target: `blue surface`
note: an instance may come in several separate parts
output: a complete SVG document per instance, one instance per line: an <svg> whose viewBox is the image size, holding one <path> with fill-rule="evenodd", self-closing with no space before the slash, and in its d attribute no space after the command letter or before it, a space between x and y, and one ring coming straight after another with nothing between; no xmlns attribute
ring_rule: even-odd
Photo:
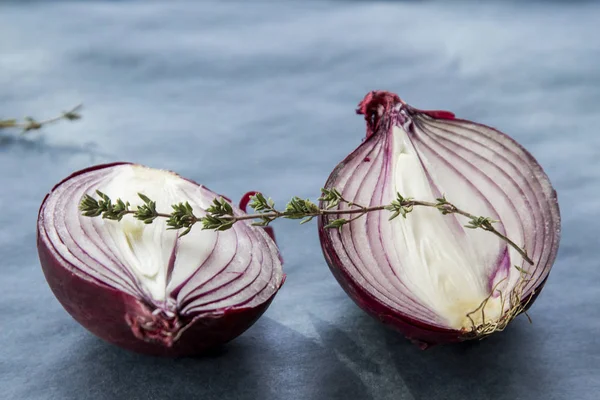
<svg viewBox="0 0 600 400"><path fill-rule="evenodd" d="M600 270L598 260L600 208L596 199L600 180L600 45L599 36L600 5L588 2L505 3L328 1L319 3L299 1L277 2L17 2L0 4L0 117L31 115L42 118L83 101L85 119L75 124L62 123L20 138L15 132L0 132L0 259L0 399L408 399L598 399L600 387ZM521 316L506 331L483 341L421 351L359 310L338 286L322 258L314 223L300 226L290 220L275 224L289 278L263 319L219 353L204 359L164 360L135 355L101 342L74 322L53 297L40 270L35 247L35 225L38 208L47 190L71 172L95 163L124 160L171 169L234 198L255 188L283 203L293 195L315 198L334 165L361 142L365 126L353 109L368 90L390 89L418 108L451 110L461 117L496 126L521 142L539 159L558 191L563 217L563 237L559 257L543 293L531 310L532 326Z"/></svg>

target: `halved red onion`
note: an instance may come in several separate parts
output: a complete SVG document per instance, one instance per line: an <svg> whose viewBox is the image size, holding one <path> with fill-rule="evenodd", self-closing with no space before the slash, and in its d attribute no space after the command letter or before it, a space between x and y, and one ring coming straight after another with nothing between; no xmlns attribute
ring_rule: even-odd
<svg viewBox="0 0 600 400"><path fill-rule="evenodd" d="M137 206L138 192L149 196L168 213L171 204L188 201L197 216L205 216L205 210L218 195L205 187L171 172L125 163L117 163L92 167L75 173L56 185L43 201L38 218L38 251L44 274L57 299L76 320L93 333L107 341L128 349L149 354L171 356L193 355L237 337L253 324L269 305L285 278L276 245L263 229L252 226L248 223L237 223L230 230L219 232L194 228L186 235L178 238L178 231L168 230L164 218L147 225L129 215L118 221L82 216L78 206L84 194L94 195L97 189L110 196L131 201L133 207ZM234 214L243 215L243 211L234 207Z"/></svg>
<svg viewBox="0 0 600 400"><path fill-rule="evenodd" d="M515 249L499 238L481 229L466 229L464 216L442 214L436 208L416 207L407 217L388 221L389 212L370 213L339 230L323 228L337 216L319 217L319 230L323 251L332 272L346 291L362 309L399 330L412 340L424 346L480 337L504 328L507 322L530 305L544 285L556 256L560 237L560 217L556 194L543 170L530 153L508 136L487 126L455 118L451 112L418 110L408 105L395 94L382 91L368 93L356 112L364 114L367 122L367 139L336 167L325 184L326 189L337 188L346 199L365 206L391 203L397 193L423 201L434 201L443 195L457 207L476 215L487 216L499 221L494 225L500 232L525 248L534 265L527 263ZM348 208L348 204L340 203L338 209Z"/></svg>

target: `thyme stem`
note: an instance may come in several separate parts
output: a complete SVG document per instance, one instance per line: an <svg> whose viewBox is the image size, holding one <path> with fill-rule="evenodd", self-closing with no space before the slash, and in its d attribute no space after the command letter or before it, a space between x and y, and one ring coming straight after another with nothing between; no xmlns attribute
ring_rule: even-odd
<svg viewBox="0 0 600 400"><path fill-rule="evenodd" d="M231 206L224 198L214 199L212 205L206 209L206 216L200 218L194 214L191 206L187 202L172 205L173 210L171 214L157 212L156 203L143 194L138 194L145 204L130 210L130 204L117 199L115 203L104 193L97 190L98 200L86 194L81 201L79 207L84 216L93 217L101 216L106 219L121 220L124 215L132 214L138 219L148 224L158 217L167 218L168 229L177 229L186 228L180 236L187 234L195 223L201 222L204 229L227 230L236 222L247 220L256 220L252 225L265 226L277 218L302 219L301 223L306 223L318 216L345 215L357 215L349 219L341 218L330 221L324 228L341 228L369 212L387 210L392 212L391 220L400 215L405 218L415 206L436 208L443 214L459 214L469 219L467 228L489 231L515 249L530 264L534 264L526 251L505 235L498 231L493 225L496 221L488 217L477 216L458 208L443 197L436 199L436 202L423 201L405 198L398 193L396 199L389 204L369 207L363 206L344 199L337 189L322 189L322 195L319 199L326 208L321 208L309 200L293 197L284 210L280 211L276 209L273 200L267 199L260 193L252 197L250 205L256 212L252 214L235 215ZM334 209L342 203L355 208L343 209Z"/></svg>
<svg viewBox="0 0 600 400"><path fill-rule="evenodd" d="M378 206L370 207L363 209L334 210L320 209L314 212L309 212L303 215L303 217L313 217L323 215L357 214L363 214L367 212L377 211L384 210L386 206ZM266 213L246 214L246 215L230 217L231 216L225 217L237 221L248 220L262 218L285 218L290 216L294 216L295 214L283 212L270 212Z"/></svg>
<svg viewBox="0 0 600 400"><path fill-rule="evenodd" d="M38 130L47 125L63 120L68 120L72 121L80 119L81 115L79 112L82 107L81 103L68 111L64 112L57 116L43 120L38 121L31 117L25 117L23 121L19 121L16 119L6 119L4 120L0 119L0 129L14 128L21 129L23 134L32 130Z"/></svg>

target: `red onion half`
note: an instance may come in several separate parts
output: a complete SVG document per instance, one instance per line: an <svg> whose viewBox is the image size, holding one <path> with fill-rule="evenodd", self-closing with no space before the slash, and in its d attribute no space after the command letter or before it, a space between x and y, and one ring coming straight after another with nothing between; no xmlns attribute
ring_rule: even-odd
<svg viewBox="0 0 600 400"><path fill-rule="evenodd" d="M143 193L157 202L157 207L170 212L170 204L188 201L198 216L205 216L205 210L218 195L204 187L170 172L124 163L118 163L92 167L75 173L54 187L44 200L40 210L37 227L39 256L45 276L54 294L67 311L82 325L101 338L124 348L148 354L171 356L193 355L237 337L253 324L269 305L285 278L276 245L263 229L237 222L231 229L221 232L197 228L178 238L178 231L168 230L164 218L147 225L129 215L118 221L82 216L78 206L84 194L94 195L97 189L112 197L132 200L132 208L143 203L136 193ZM235 216L245 213L234 207Z"/></svg>
<svg viewBox="0 0 600 400"><path fill-rule="evenodd" d="M394 94L382 91L368 93L356 112L364 114L367 122L367 139L334 169L325 186L326 190L336 188L345 199L364 206L390 204L397 194L423 201L434 201L444 195L455 206L476 215L487 216L499 221L494 225L498 231L523 246L534 263L530 266L515 249L499 238L481 229L466 229L464 216L454 214L444 216L435 208L417 207L404 218L389 219L389 212L372 212L339 229L324 229L336 216L319 217L319 232L324 254L332 272L351 298L364 310L385 323L391 325L422 346L460 341L484 336L502 329L518 314L525 311L542 289L556 256L560 237L560 217L556 194L543 170L530 153L508 136L487 126L455 118L452 113L441 111L423 111L411 107ZM348 209L348 205L341 202L337 209Z"/></svg>

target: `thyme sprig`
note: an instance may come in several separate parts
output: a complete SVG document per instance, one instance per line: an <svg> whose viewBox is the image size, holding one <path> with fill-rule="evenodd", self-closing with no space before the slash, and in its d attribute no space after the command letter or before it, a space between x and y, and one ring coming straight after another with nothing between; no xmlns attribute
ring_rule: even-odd
<svg viewBox="0 0 600 400"><path fill-rule="evenodd" d="M196 223L200 222L203 229L222 231L229 229L238 221L253 220L252 225L265 227L278 218L299 219L303 225L318 216L352 216L348 218L339 218L329 221L325 228L330 229L335 228L340 230L346 225L370 212L386 210L392 213L389 220L393 220L399 216L406 218L415 206L435 208L443 214L459 214L469 219L465 227L472 229L481 229L492 233L509 244L529 263L533 265L533 262L525 250L495 228L493 224L499 222L488 217L477 216L460 209L443 197L439 198L434 202L415 200L397 193L396 197L389 205L365 206L343 198L338 189L321 189L322 194L319 200L325 208L321 208L310 200L293 197L283 211L277 210L274 201L260 193L253 196L249 205L257 213L251 214L236 215L230 203L221 197L214 199L212 204L206 210L206 215L202 217L196 216L189 202L173 204L171 213L161 213L156 210L156 202L141 193L137 194L144 203L133 210L129 202L118 199L114 202L104 193L97 191L98 199L86 194L81 200L79 208L84 216L102 218L119 221L126 215L131 214L137 219L147 224L151 223L158 217L166 218L168 229L184 229L180 236L186 235ZM333 209L343 203L350 207L346 209Z"/></svg>
<svg viewBox="0 0 600 400"><path fill-rule="evenodd" d="M59 115L45 120L37 120L32 117L26 117L21 121L14 119L0 119L0 130L10 128L22 129L21 133L24 134L33 130L38 130L47 125L63 120L73 121L81 119L80 109L82 108L82 104L80 104L67 111L63 112Z"/></svg>

